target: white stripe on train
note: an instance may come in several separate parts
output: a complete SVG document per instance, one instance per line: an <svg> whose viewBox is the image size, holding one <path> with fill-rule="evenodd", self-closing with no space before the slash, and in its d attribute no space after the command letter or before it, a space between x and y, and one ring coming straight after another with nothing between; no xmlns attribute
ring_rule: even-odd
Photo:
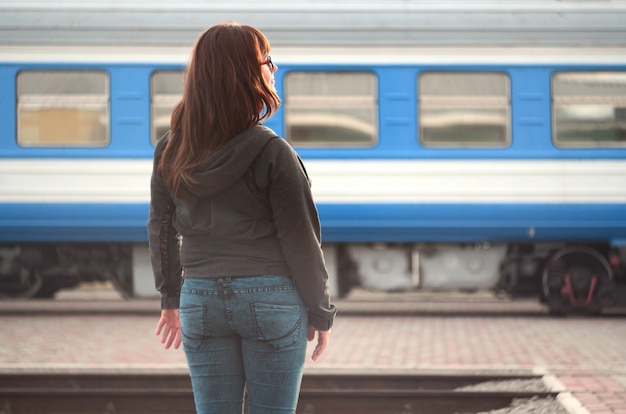
<svg viewBox="0 0 626 414"><path fill-rule="evenodd" d="M320 203L626 203L626 160L338 160L319 160L305 159L304 163L311 178L315 200ZM151 159L135 160L13 159L0 162L0 203L141 203L149 201L149 185L152 163Z"/></svg>

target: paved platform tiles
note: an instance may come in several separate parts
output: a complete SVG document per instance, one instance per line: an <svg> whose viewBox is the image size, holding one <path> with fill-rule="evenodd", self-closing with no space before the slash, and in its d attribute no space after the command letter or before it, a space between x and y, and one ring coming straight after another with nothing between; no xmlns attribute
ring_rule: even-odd
<svg viewBox="0 0 626 414"><path fill-rule="evenodd" d="M550 317L539 304L532 301L511 303L490 297L467 298L440 296L416 303L412 297L383 295L374 300L358 296L337 302L340 310L334 327L329 349L316 363L306 360L306 371L323 370L361 371L384 370L420 372L452 371L477 372L537 372L553 379L553 386L561 392L561 401L571 414L626 414L626 316L612 315L598 318L581 316L564 318ZM158 316L158 300L126 301L109 299L84 301L60 300L53 304L0 301L0 371L63 370L186 370L183 350L164 350L154 332ZM42 314L46 307L53 310Z"/></svg>

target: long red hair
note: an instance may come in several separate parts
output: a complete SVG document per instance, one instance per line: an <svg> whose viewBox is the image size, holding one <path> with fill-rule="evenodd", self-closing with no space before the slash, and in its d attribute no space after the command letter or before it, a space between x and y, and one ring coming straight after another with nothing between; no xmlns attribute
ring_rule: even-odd
<svg viewBox="0 0 626 414"><path fill-rule="evenodd" d="M257 28L235 23L225 23L210 27L197 40L187 68L182 99L174 108L172 112L168 142L158 162L158 170L173 194L178 197L182 196L181 183L194 184L193 172L206 158L233 137L271 116L279 108L280 100L274 90L263 78L260 62L264 61L271 48L267 39Z"/></svg>

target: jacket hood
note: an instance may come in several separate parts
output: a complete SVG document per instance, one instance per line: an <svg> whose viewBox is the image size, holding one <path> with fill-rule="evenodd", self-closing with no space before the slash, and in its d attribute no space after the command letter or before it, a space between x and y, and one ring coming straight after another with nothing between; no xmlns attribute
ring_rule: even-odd
<svg viewBox="0 0 626 414"><path fill-rule="evenodd" d="M211 197L228 188L242 177L270 139L277 136L272 130L262 125L256 125L234 137L207 158L205 162L195 171L193 177L198 184L184 186L190 193L198 197Z"/></svg>

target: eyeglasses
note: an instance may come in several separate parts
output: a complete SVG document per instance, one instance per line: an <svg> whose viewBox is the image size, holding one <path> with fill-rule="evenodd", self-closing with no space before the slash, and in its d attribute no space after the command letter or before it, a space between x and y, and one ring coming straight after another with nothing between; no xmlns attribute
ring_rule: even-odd
<svg viewBox="0 0 626 414"><path fill-rule="evenodd" d="M271 56L268 55L265 61L264 61L259 64L264 65L268 65L269 68L273 73L276 69L276 65L272 62Z"/></svg>

